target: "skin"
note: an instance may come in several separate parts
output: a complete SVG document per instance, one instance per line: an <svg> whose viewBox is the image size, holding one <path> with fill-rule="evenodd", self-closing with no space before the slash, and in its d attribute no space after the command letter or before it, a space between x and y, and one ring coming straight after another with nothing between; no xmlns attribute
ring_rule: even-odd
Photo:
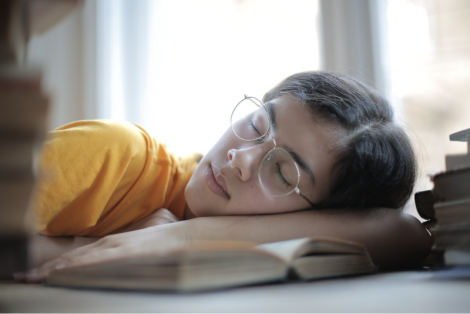
<svg viewBox="0 0 470 314"><path fill-rule="evenodd" d="M323 211L303 210L310 206L303 198L294 193L281 197L273 197L263 191L258 179L258 168L263 157L274 147L273 137L279 147L287 145L305 160L315 177L314 185L307 172L302 169L299 188L315 204L328 195L331 184L331 169L334 163L333 149L340 133L330 125L313 121L306 113L300 102L286 95L267 104L275 111L277 127L266 141L256 143L240 141L229 128L217 143L201 161L186 189L185 194L188 205L186 217L195 219L180 221L168 210L161 209L130 226L122 233L100 238L53 238L36 235L32 241L33 270L14 276L17 281L37 282L43 280L54 269L79 266L134 256L153 254L163 254L177 247L201 240L215 240L246 241L264 243L304 237L329 236L362 243L366 246L374 262L384 268L408 267L415 265L428 254L431 244L431 238L425 228L413 217L397 210L380 208L348 210L332 209ZM206 173L209 167L217 168L220 173L218 180L230 197L212 191L207 184Z"/></svg>
<svg viewBox="0 0 470 314"><path fill-rule="evenodd" d="M332 182L331 171L335 158L332 152L339 134L333 126L325 123L320 124L314 121L308 116L301 102L291 96L283 96L265 104L274 111L276 126L271 132L271 137L261 143L241 141L234 133L230 127L209 152L204 156L188 184L185 191L185 195L190 211L197 217L262 214L270 214L290 212L305 209L310 206L305 200L295 193L281 197L275 197L268 194L263 190L258 178L258 171L261 161L268 151L274 148L273 137L278 147L288 147L303 159L311 170L315 178L315 185L311 180L307 172L300 167L300 179L299 188L311 202L317 203L327 196ZM205 174L209 167L217 168L220 173L219 179L230 198L224 197L212 192L205 179Z"/></svg>
<svg viewBox="0 0 470 314"><path fill-rule="evenodd" d="M115 260L132 256L143 256L151 254L164 254L181 245L188 245L195 241L208 240L246 241L262 243L305 237L327 236L339 238L364 244L374 263L384 269L392 269L414 267L428 255L432 243L430 235L417 219L410 215L393 209L375 208L356 211L333 210L325 211L303 211L280 214L219 217L204 217L172 223L167 223L170 212L162 208L147 218L148 225L140 224L144 229L107 236L103 238L55 238L38 235L34 240L38 246L37 251L42 253L37 262L49 261L26 273L20 273L15 276L16 281L39 282L45 279L53 270ZM76 241L88 242L89 244L58 256L64 249L69 250L80 245ZM61 241L69 241L71 247L67 248L67 243Z"/></svg>

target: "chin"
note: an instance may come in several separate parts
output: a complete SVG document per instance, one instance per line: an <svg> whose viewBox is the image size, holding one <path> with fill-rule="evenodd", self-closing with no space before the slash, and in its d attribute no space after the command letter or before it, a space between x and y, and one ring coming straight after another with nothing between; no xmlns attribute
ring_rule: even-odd
<svg viewBox="0 0 470 314"><path fill-rule="evenodd" d="M219 203L216 196L212 195L205 187L206 184L204 178L203 171L205 163L201 161L187 185L184 193L187 205L194 216L199 217L220 216L224 215L220 213L222 208Z"/></svg>
<svg viewBox="0 0 470 314"><path fill-rule="evenodd" d="M197 196L198 192L196 188L197 186L193 181L194 176L193 176L188 183L185 189L184 193L187 206L194 216L198 217L202 217L201 216L197 209L200 208L199 203L198 205L198 200Z"/></svg>
<svg viewBox="0 0 470 314"><path fill-rule="evenodd" d="M198 183L194 175L193 176L188 183L185 189L184 193L187 205L194 216L198 217L202 217L211 216L207 213L207 209L212 207L207 204L207 197L204 190L203 191L202 183Z"/></svg>

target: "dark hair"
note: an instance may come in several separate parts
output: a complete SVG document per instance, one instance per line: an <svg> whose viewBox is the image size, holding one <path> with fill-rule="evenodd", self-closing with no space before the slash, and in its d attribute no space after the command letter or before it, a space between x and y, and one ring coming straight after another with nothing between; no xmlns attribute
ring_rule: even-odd
<svg viewBox="0 0 470 314"><path fill-rule="evenodd" d="M356 207L360 208L377 207L399 208L405 205L412 192L417 173L417 169L414 151L407 135L393 120L393 110L386 100L371 88L346 75L328 72L304 72L290 76L267 93L262 100L266 102L284 95L290 95L302 101L306 109L316 118L320 118L335 125L340 127L345 135L339 142L338 146L335 150L337 154L337 161L332 171L335 178L328 197L318 204L318 208L347 208Z"/></svg>

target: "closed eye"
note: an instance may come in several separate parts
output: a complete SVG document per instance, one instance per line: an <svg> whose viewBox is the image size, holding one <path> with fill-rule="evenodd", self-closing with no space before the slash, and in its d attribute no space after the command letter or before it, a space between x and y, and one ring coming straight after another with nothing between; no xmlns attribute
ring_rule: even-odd
<svg viewBox="0 0 470 314"><path fill-rule="evenodd" d="M277 167L277 175L280 180L281 180L282 184L289 187L290 186L292 185L284 178L284 177L281 171L281 169L279 163L276 163Z"/></svg>
<svg viewBox="0 0 470 314"><path fill-rule="evenodd" d="M252 119L248 123L249 127L255 131L258 135L258 137L262 136L261 132L258 129L255 125ZM263 137L254 141L255 144L261 144L265 142L265 138L267 137Z"/></svg>
<svg viewBox="0 0 470 314"><path fill-rule="evenodd" d="M248 123L250 128L251 127L254 131L255 129L256 134L257 132L259 136L263 135L261 133L256 127L253 121L254 120L250 120Z"/></svg>

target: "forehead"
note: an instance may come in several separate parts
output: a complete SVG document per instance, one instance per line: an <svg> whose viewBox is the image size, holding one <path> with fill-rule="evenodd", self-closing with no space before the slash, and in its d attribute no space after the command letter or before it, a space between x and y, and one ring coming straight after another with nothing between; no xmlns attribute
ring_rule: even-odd
<svg viewBox="0 0 470 314"><path fill-rule="evenodd" d="M324 197L328 194L331 181L331 170L334 164L335 160L333 151L339 138L339 131L330 123L326 122L322 119L316 119L303 105L301 101L289 96L282 96L266 103L274 110L276 122L276 131L274 135L280 146L287 145L305 160L314 173L316 182L314 192L310 193L313 198L318 199ZM307 176L301 174L301 185L310 191L311 189Z"/></svg>
<svg viewBox="0 0 470 314"><path fill-rule="evenodd" d="M272 100L267 103L267 106L272 108L275 112L277 128L277 135L291 135L302 140L305 144L312 143L325 142L327 150L331 150L334 148L339 136L340 130L331 123L321 118L316 116L305 107L301 101L291 96L283 96Z"/></svg>

